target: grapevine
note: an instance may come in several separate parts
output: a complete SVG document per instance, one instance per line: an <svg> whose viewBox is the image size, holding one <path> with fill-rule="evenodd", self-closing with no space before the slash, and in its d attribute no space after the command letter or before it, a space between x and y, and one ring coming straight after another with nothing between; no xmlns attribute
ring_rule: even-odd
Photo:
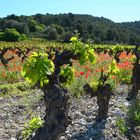
<svg viewBox="0 0 140 140"><path fill-rule="evenodd" d="M24 65L23 67L22 74L25 78L25 79L33 84L37 84L35 83L40 82L40 86L43 87L43 85L47 84L49 82L48 75L51 75L54 71L54 65L52 61L48 59L48 55L44 53L37 52L33 52L31 56L27 60Z"/></svg>
<svg viewBox="0 0 140 140"><path fill-rule="evenodd" d="M96 56L94 52L94 50L91 46L90 44L84 44L75 37L72 37L71 39L73 46L72 50L74 54L79 56L79 63L82 65L86 63L88 61L89 61L93 64L97 63L96 62Z"/></svg>

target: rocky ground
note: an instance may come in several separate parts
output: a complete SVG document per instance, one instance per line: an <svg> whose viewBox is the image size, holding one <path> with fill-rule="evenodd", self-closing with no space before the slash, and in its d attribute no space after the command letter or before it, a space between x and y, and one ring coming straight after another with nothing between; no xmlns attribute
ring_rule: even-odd
<svg viewBox="0 0 140 140"><path fill-rule="evenodd" d="M130 104L126 99L127 94L128 90L128 86L124 85L121 85L116 91L114 96L112 96L109 107L108 119L103 121L99 123L95 121L95 119L97 112L98 107L97 106L96 102L96 98L89 98L88 94L83 96L83 97L76 99L78 98L72 98L71 103L71 109L69 115L71 116L72 120L72 124L68 126L66 131L64 135L59 139L62 140L128 140L128 139L125 135L121 133L119 129L116 125L116 121L120 118L125 118L129 117L127 115L128 107ZM19 132L24 129L24 124L29 121L32 117L38 116L43 117L45 108L42 97L43 93L39 90L34 90L32 89L25 93L21 95L22 94L12 94L12 96L0 96L0 140L16 140L16 137Z"/></svg>

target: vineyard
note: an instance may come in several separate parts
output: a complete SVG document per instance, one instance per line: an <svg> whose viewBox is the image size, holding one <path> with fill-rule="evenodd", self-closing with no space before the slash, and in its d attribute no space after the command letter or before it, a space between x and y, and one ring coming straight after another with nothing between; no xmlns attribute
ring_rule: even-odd
<svg viewBox="0 0 140 140"><path fill-rule="evenodd" d="M111 140L124 139L128 140L139 139L140 135L140 100L139 96L140 84L140 49L139 45L134 46L112 45L96 45L88 43L87 44L83 43L76 37L71 37L71 43L67 44L52 42L48 42L44 40L36 39L28 40L20 42L0 42L0 115L1 122L0 127L0 139L4 140L27 139L40 140L90 140L99 139Z"/></svg>

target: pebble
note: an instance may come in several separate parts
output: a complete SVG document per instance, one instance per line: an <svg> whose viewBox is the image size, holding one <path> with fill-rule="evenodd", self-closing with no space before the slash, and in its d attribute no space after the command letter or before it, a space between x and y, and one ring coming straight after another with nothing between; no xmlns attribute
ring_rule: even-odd
<svg viewBox="0 0 140 140"><path fill-rule="evenodd" d="M74 115L74 117L73 124L68 126L68 128L71 128L71 132L70 130L69 133L71 136L71 138L68 137L68 133L66 130L66 135L63 135L62 138L64 137L68 140L118 140L118 139L123 140L127 140L126 136L121 135L118 129L115 124L116 124L116 116L124 117L125 112L122 112L122 107L125 106L127 107L129 105L128 101L125 100L126 96L126 95L121 96L121 94L119 98L119 93L117 97L116 95L110 102L109 106L110 106L107 120L103 120L102 122L98 123L96 123L95 118L97 111L98 107L96 104L96 102L93 102L93 99L86 99L85 97L85 101L83 104L83 101L84 99L81 101L82 103L78 102L77 103L73 109L74 109L75 107L75 112L74 111L70 114ZM85 109L85 111L83 111L83 107L81 107L84 103ZM121 87L124 88L124 86ZM124 89L123 93L125 91ZM69 127L72 126L74 127ZM115 135L115 139L114 138ZM121 90L122 92L122 89Z"/></svg>
<svg viewBox="0 0 140 140"><path fill-rule="evenodd" d="M11 137L10 140L16 140L16 138Z"/></svg>
<svg viewBox="0 0 140 140"><path fill-rule="evenodd" d="M108 118L97 124L96 120L95 120L98 108L96 101L96 98L89 98L86 96L84 96L78 99L73 98L71 105L72 105L70 113L69 113L72 119L72 124L70 124L65 132L65 134L58 140L128 140L125 136L120 134L119 130L115 125L117 118L117 116L124 117L127 113L122 111L122 106L128 107L130 105L128 101L124 99L126 98L126 97L125 93L121 95L116 93L116 95L112 98L111 99L109 106ZM2 140L16 140L16 135L19 131L23 129L24 125L25 122L31 118L30 114L24 114L24 110L27 107L19 104L17 98L14 102L12 98L9 102L8 99L3 98L0 98L0 105L2 112L2 114L0 111L0 119L2 120L0 124L0 138L2 138ZM37 113L38 116L42 116L43 113L45 109L45 106L41 104L37 104L39 105L34 108L33 107L33 111ZM125 92L128 90L125 86L120 86L117 92ZM17 104L17 107L12 108L10 105L10 102ZM36 94L40 94L40 90L39 92Z"/></svg>
<svg viewBox="0 0 140 140"><path fill-rule="evenodd" d="M5 100L1 97L0 96L0 101L1 101Z"/></svg>

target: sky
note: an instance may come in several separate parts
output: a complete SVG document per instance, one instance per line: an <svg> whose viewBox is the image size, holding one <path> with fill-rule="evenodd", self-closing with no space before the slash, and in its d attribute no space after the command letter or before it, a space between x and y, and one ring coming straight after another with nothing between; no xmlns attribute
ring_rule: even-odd
<svg viewBox="0 0 140 140"><path fill-rule="evenodd" d="M123 22L140 20L140 0L67 0L69 1L63 0L0 0L0 17L5 17L5 16L13 14L18 15L31 15L39 13L44 14L48 13L52 14L67 13L86 14L88 14L99 17L104 17L112 20L115 22Z"/></svg>

